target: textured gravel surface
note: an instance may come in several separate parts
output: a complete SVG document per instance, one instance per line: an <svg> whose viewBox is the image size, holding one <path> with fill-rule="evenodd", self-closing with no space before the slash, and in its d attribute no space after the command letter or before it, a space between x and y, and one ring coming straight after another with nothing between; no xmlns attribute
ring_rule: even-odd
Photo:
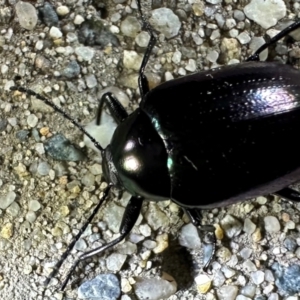
<svg viewBox="0 0 300 300"><path fill-rule="evenodd" d="M135 2L119 0L102 2L97 1L71 0L50 3L41 1L20 2L0 0L0 87L1 91L0 110L0 299L76 299L83 296L82 283L104 273L116 273L120 286L122 300L135 299L174 299L275 300L280 299L297 300L299 291L300 225L299 214L300 206L272 196L262 197L228 207L203 212L203 224L217 224L217 256L211 268L212 276L201 273L202 249L194 229L183 227L189 221L179 207L169 201L158 203L145 203L140 217L130 237L122 244L99 257L95 257L81 264L74 273L71 282L64 293L58 291L59 285L77 256L116 237L120 220L130 196L125 193L121 199L116 196L106 203L62 267L59 275L45 288L43 282L62 253L87 218L106 185L103 181L100 155L85 147L82 134L68 121L41 102L22 93L9 91L11 86L18 85L31 89L51 99L84 125L94 119L101 90L114 86L128 112L138 108L139 96L137 85L138 70L149 36L141 30ZM297 1L224 1L216 0L166 1L155 0L144 7L151 24L157 30L158 40L147 67L147 73L151 87L167 80L216 66L243 61L260 45L298 17L300 5ZM298 43L286 38L260 57L297 64L299 56ZM51 140L58 132L73 144L62 138ZM66 152L56 148L61 142ZM201 187L199 183L199 201L201 201ZM111 295L118 295L118 290L113 290Z"/></svg>

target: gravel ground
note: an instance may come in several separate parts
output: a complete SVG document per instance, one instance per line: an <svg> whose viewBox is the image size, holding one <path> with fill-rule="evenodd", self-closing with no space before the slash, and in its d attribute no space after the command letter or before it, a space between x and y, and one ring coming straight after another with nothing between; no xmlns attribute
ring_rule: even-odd
<svg viewBox="0 0 300 300"><path fill-rule="evenodd" d="M147 42L147 34L141 31L135 2L117 0L113 2L81 1L66 1L46 3L42 1L20 2L0 0L0 65L1 110L0 125L1 141L0 160L0 299L77 299L78 288L82 282L104 273L115 273L121 283L122 300L138 299L134 289L138 277L159 279L164 272L174 277L177 284L177 293L169 292L168 299L257 299L283 299L296 300L300 285L295 279L290 288L281 279L281 286L276 280L276 262L285 269L290 265L298 266L300 257L299 212L300 206L272 196L262 197L221 209L203 212L203 224L219 224L217 251L217 257L212 267L213 276L200 276L194 284L201 265L201 249L189 250L179 244L178 237L182 226L189 222L179 207L169 201L158 203L145 203L137 225L125 243L99 257L95 257L80 265L64 293L58 291L59 284L66 274L75 258L82 252L110 240L116 236L121 217L130 196L125 193L120 201L117 196L105 205L61 269L60 274L46 289L42 282L90 213L105 187L101 173L101 156L84 146L82 134L69 122L33 97L9 90L10 86L21 85L50 98L82 124L87 124L95 117L100 91L113 85L125 92L122 101L129 113L137 108L139 100L137 85L137 70ZM250 8L247 1L169 1L165 3L157 0L145 7L154 27L159 30L157 43L147 67L151 87L169 79L216 66L245 60L257 46L299 16L299 2L252 1ZM45 151L45 142L57 133L61 133L74 145L78 146L80 153L71 151L80 161L59 161L52 158ZM269 50L268 59L298 64L299 51L296 41L285 40ZM157 20L153 9L169 7L172 11L161 11ZM296 269L290 278L300 277ZM147 299L155 299L153 290ZM167 24L157 24L166 19Z"/></svg>

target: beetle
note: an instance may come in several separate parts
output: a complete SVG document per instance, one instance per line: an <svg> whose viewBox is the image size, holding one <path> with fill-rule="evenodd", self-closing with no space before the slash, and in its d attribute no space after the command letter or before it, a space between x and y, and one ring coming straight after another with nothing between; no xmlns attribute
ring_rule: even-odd
<svg viewBox="0 0 300 300"><path fill-rule="evenodd" d="M198 210L224 206L265 194L276 194L287 199L300 202L300 193L287 187L300 179L300 143L290 145L300 126L300 73L291 66L259 61L259 54L268 47L300 26L300 21L289 26L262 46L243 63L218 68L189 75L166 82L150 90L144 71L156 40L152 28L143 15L140 0L137 4L144 28L151 36L139 72L139 91L142 99L138 109L129 115L112 93L105 93L100 100L97 122L99 125L100 113L104 102L118 123L110 144L105 149L79 124L60 108L46 98L22 87L11 88L37 97L62 114L88 136L99 150L103 158L103 174L108 185L94 211L54 268L45 283L47 284L55 276L66 257L108 196L111 187L128 191L132 196L126 208L121 224L119 237L105 245L82 254L72 266L60 288L64 289L78 263L117 244L126 237L133 227L140 213L144 198L160 201L170 199L184 209L194 225L200 228L202 218Z"/></svg>

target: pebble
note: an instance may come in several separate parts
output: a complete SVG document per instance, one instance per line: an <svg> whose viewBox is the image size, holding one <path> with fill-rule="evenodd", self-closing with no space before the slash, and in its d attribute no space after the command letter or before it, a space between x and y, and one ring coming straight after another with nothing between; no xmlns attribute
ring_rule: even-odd
<svg viewBox="0 0 300 300"><path fill-rule="evenodd" d="M80 67L76 60L73 60L69 62L65 68L61 71L61 75L69 79L76 78L80 73Z"/></svg>
<svg viewBox="0 0 300 300"><path fill-rule="evenodd" d="M243 287L242 288L240 292L240 293L246 297L248 297L252 299L254 296L256 292L256 286L254 285L247 285Z"/></svg>
<svg viewBox="0 0 300 300"><path fill-rule="evenodd" d="M146 48L150 40L150 36L148 32L144 31L140 32L140 33L136 35L135 40L136 44L140 47L142 48Z"/></svg>
<svg viewBox="0 0 300 300"><path fill-rule="evenodd" d="M269 0L252 0L249 4L244 7L244 12L247 17L255 22L261 26L265 29L267 29L277 24L278 20L282 19L286 14L286 6L283 0L275 0L277 1Z"/></svg>
<svg viewBox="0 0 300 300"><path fill-rule="evenodd" d="M0 234L1 237L5 239L10 239L12 236L14 231L14 227L12 223L6 223L2 228Z"/></svg>
<svg viewBox="0 0 300 300"><path fill-rule="evenodd" d="M75 48L75 52L82 60L87 61L91 61L93 59L95 52L92 48L83 46L79 46Z"/></svg>
<svg viewBox="0 0 300 300"><path fill-rule="evenodd" d="M176 288L175 285L168 281L161 278L153 278L137 277L134 286L136 296L141 300L143 299L154 300L159 300L168 298L176 292Z"/></svg>
<svg viewBox="0 0 300 300"><path fill-rule="evenodd" d="M259 285L264 281L265 273L263 271L257 270L259 271L255 271L251 273L251 278L254 284Z"/></svg>
<svg viewBox="0 0 300 300"><path fill-rule="evenodd" d="M54 26L53 25L50 29L49 33L50 37L54 39L58 39L62 37L63 34L62 33L59 28L58 28Z"/></svg>
<svg viewBox="0 0 300 300"><path fill-rule="evenodd" d="M35 212L31 211L29 211L27 212L25 217L27 221L31 223L31 224L34 223L37 217Z"/></svg>
<svg viewBox="0 0 300 300"><path fill-rule="evenodd" d="M280 231L280 224L277 218L273 216L266 216L264 219L264 226L266 231L270 233L276 233Z"/></svg>
<svg viewBox="0 0 300 300"><path fill-rule="evenodd" d="M83 251L87 248L87 244L84 239L79 239L76 243L74 247L76 250L84 252Z"/></svg>
<svg viewBox="0 0 300 300"><path fill-rule="evenodd" d="M59 21L57 14L53 7L49 2L45 2L43 6L39 8L39 11L41 15L41 17L44 23L49 27L58 25Z"/></svg>
<svg viewBox="0 0 300 300"><path fill-rule="evenodd" d="M16 133L16 138L20 140L22 142L26 141L27 137L28 138L30 131L26 130L21 130Z"/></svg>
<svg viewBox="0 0 300 300"><path fill-rule="evenodd" d="M230 215L226 215L220 222L220 224L224 231L226 236L229 238L232 238L239 235L243 228L241 222L237 220L237 219Z"/></svg>
<svg viewBox="0 0 300 300"><path fill-rule="evenodd" d="M33 128L34 126L35 128L38 122L38 119L36 115L34 114L30 114L27 118L27 124L31 127Z"/></svg>
<svg viewBox="0 0 300 300"><path fill-rule="evenodd" d="M59 6L58 6L56 10L56 11L59 16L63 16L67 15L70 11L68 7L63 5Z"/></svg>
<svg viewBox="0 0 300 300"><path fill-rule="evenodd" d="M145 237L149 237L151 234L151 229L149 225L147 224L143 224L139 226L139 230L141 234Z"/></svg>
<svg viewBox="0 0 300 300"><path fill-rule="evenodd" d="M121 294L120 283L117 277L113 274L101 274L91 280L85 282L79 287L78 292L78 297L81 299L85 299L89 298L105 300L117 300Z"/></svg>
<svg viewBox="0 0 300 300"><path fill-rule="evenodd" d="M38 165L37 169L37 173L42 176L45 176L49 174L50 168L49 164L46 162L40 162Z"/></svg>
<svg viewBox="0 0 300 300"><path fill-rule="evenodd" d="M153 252L157 254L162 252L167 248L169 244L168 240L168 236L165 232L164 234L158 235L156 239L157 245L153 250Z"/></svg>
<svg viewBox="0 0 300 300"><path fill-rule="evenodd" d="M123 63L125 68L130 69L137 71L139 70L143 59L143 57L136 52L135 51L131 51L125 50L123 53Z"/></svg>
<svg viewBox="0 0 300 300"><path fill-rule="evenodd" d="M85 20L81 15L76 15L73 22L74 22L75 25L79 25L83 23Z"/></svg>
<svg viewBox="0 0 300 300"><path fill-rule="evenodd" d="M54 159L56 160L69 161L77 161L84 160L86 159L86 155L84 154L78 149L68 140L61 134L58 134L54 135L45 142L44 145L46 153Z"/></svg>
<svg viewBox="0 0 300 300"><path fill-rule="evenodd" d="M136 17L132 16L127 16L121 23L121 24L120 28L122 33L126 36L130 37L135 38L137 35L141 30L141 26L140 22Z"/></svg>
<svg viewBox="0 0 300 300"><path fill-rule="evenodd" d="M192 249L199 249L201 246L201 241L196 227L191 223L188 224L183 226L180 231L179 234L179 239L178 237L179 244L185 247Z"/></svg>
<svg viewBox="0 0 300 300"><path fill-rule="evenodd" d="M181 26L181 23L177 15L176 16L172 10L168 8L163 7L153 10L152 9L151 15L149 19L149 23L153 26L154 29L162 33L168 39L169 39L177 35Z"/></svg>
<svg viewBox="0 0 300 300"><path fill-rule="evenodd" d="M9 192L5 195L4 196L0 196L0 209L5 209L11 205L15 200L17 195L16 194L15 192L11 191Z"/></svg>
<svg viewBox="0 0 300 300"><path fill-rule="evenodd" d="M16 13L18 17L21 28L22 27L28 30L33 30L35 27L37 23L38 19L37 12L34 6L31 4L27 2L19 1L16 5L15 7Z"/></svg>
<svg viewBox="0 0 300 300"><path fill-rule="evenodd" d="M35 200L30 200L28 204L28 209L34 211L38 211L41 207L41 205L39 201Z"/></svg>
<svg viewBox="0 0 300 300"><path fill-rule="evenodd" d="M151 202L145 215L145 217L148 223L151 227L152 229L157 230L157 229L166 227L169 223L169 219L166 214L162 211L156 203L152 202Z"/></svg>
<svg viewBox="0 0 300 300"><path fill-rule="evenodd" d="M274 271L275 279L275 284L278 288L280 290L285 294L291 296L295 294L300 292L300 266L296 264L294 264L288 267L282 266L275 262L272 266L272 270Z"/></svg>
<svg viewBox="0 0 300 300"><path fill-rule="evenodd" d="M229 286L224 286L219 288L219 290L217 290L218 300L235 300L238 293L238 287L233 285L227 285Z"/></svg>
<svg viewBox="0 0 300 300"><path fill-rule="evenodd" d="M219 248L216 252L216 256L223 262L221 263L224 263L230 260L231 256L231 253L229 249L225 247L223 247Z"/></svg>
<svg viewBox="0 0 300 300"><path fill-rule="evenodd" d="M127 257L127 255L116 253L114 253L112 254L106 258L106 265L107 269L111 271L116 272L120 271L123 265L124 264Z"/></svg>
<svg viewBox="0 0 300 300"><path fill-rule="evenodd" d="M14 202L7 208L6 212L13 217L19 216L18 215L20 211L20 205L19 207L18 203Z"/></svg>
<svg viewBox="0 0 300 300"><path fill-rule="evenodd" d="M246 32L244 32L240 33L237 37L237 38L242 45L247 44L251 41L251 39L250 35Z"/></svg>
<svg viewBox="0 0 300 300"><path fill-rule="evenodd" d="M216 270L216 271L213 278L213 285L216 287L220 287L225 283L226 279L224 275L221 270Z"/></svg>
<svg viewBox="0 0 300 300"><path fill-rule="evenodd" d="M212 280L209 275L203 274L201 274L196 277L195 276L195 280L197 287L197 289L200 294L206 294L210 289L212 284Z"/></svg>
<svg viewBox="0 0 300 300"><path fill-rule="evenodd" d="M248 259L244 261L242 265L244 269L245 268L248 272L254 271L258 270L257 269L254 263L249 259Z"/></svg>
<svg viewBox="0 0 300 300"><path fill-rule="evenodd" d="M243 231L248 234L253 234L256 228L256 224L255 224L248 218L246 218L244 222Z"/></svg>

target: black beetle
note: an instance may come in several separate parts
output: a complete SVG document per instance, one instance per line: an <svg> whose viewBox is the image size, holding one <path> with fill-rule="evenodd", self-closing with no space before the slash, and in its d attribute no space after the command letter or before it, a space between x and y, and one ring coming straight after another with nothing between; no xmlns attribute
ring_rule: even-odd
<svg viewBox="0 0 300 300"><path fill-rule="evenodd" d="M104 149L73 119L49 100L29 90L19 87L11 88L33 95L46 102L72 122L92 140L103 156L103 170L108 186L93 213L57 264L47 280L46 285L56 273L80 236L92 219L107 196L111 187L127 190L132 196L125 211L120 228L120 237L103 246L85 253L74 263L62 286L63 290L73 271L80 261L99 253L115 245L125 238L135 224L145 198L157 201L171 199L186 211L194 225L200 227L201 219L198 209L213 208L223 206L264 194L277 194L285 198L296 201L300 201L300 193L286 187L300 179L300 143L290 143L299 132L300 124L300 73L292 67L275 63L259 62L259 54L265 49L300 26L299 21L291 25L262 46L244 63L219 68L190 75L164 83L150 91L144 70L156 40L152 30L142 13L140 1L136 1L142 18L144 29L148 31L151 37L139 72L139 87L142 100L138 109L129 115L114 96L110 93L104 94L100 101L99 110L100 112L104 101L119 124L108 147ZM98 125L100 116L98 112Z"/></svg>

